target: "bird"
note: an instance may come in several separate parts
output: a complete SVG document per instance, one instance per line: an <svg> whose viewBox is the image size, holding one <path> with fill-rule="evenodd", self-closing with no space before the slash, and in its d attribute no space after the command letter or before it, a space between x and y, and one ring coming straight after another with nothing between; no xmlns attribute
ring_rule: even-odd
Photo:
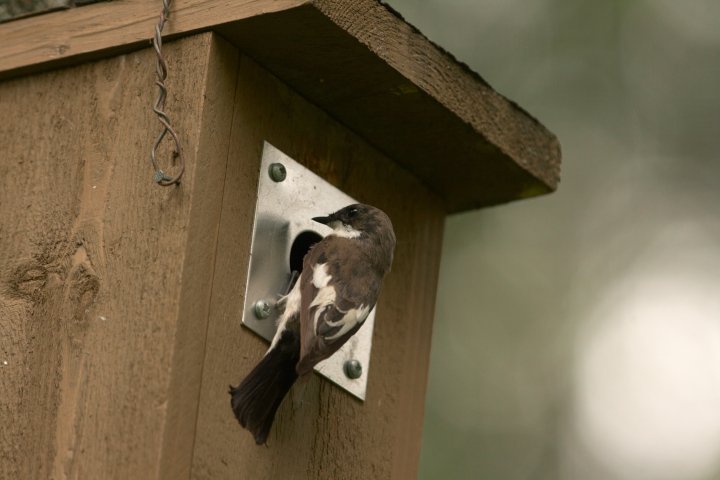
<svg viewBox="0 0 720 480"><path fill-rule="evenodd" d="M266 354L237 387L230 386L231 406L234 414L241 426L249 431L258 445L266 444L276 412L285 396L297 379L308 375L316 364L331 356L358 331L377 302L385 276L391 270L396 240L391 220L382 210L366 204L352 204L326 216L311 219L330 228L332 232L311 247L304 257L302 271L289 293L278 301L278 308L282 309L276 333Z"/></svg>

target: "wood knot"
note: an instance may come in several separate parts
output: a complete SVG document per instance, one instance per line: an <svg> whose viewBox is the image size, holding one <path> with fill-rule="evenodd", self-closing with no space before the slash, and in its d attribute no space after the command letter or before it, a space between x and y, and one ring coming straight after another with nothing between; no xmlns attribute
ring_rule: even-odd
<svg viewBox="0 0 720 480"><path fill-rule="evenodd" d="M94 269L84 246L79 244L71 260L70 270L67 276L66 297L71 309L71 315L67 324L69 337L75 342L80 342L89 326L88 317L88 312L95 302L101 285L100 279Z"/></svg>
<svg viewBox="0 0 720 480"><path fill-rule="evenodd" d="M22 262L12 271L8 277L7 284L7 291L11 297L30 298L39 293L44 287L47 281L48 270L34 259Z"/></svg>

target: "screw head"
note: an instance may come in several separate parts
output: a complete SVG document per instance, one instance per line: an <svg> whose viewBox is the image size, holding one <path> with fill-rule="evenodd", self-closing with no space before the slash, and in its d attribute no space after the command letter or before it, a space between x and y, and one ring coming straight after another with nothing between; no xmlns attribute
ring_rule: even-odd
<svg viewBox="0 0 720 480"><path fill-rule="evenodd" d="M287 176L287 172L285 166L280 163L272 163L269 167L269 174L271 179L276 182L281 182L285 180Z"/></svg>
<svg viewBox="0 0 720 480"><path fill-rule="evenodd" d="M358 379L362 374L362 364L358 360L353 359L347 360L344 364L344 372L347 377L351 379Z"/></svg>
<svg viewBox="0 0 720 480"><path fill-rule="evenodd" d="M271 305L267 301L263 300L258 300L254 305L253 310L256 318L261 320L269 317L271 313Z"/></svg>

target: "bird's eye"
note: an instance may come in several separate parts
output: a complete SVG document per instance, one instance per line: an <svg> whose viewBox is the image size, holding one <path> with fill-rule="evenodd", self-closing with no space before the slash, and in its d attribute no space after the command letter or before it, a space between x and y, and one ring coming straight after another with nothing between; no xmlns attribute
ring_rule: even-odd
<svg viewBox="0 0 720 480"><path fill-rule="evenodd" d="M358 209L353 207L348 212L348 217L352 218L356 216L358 213Z"/></svg>

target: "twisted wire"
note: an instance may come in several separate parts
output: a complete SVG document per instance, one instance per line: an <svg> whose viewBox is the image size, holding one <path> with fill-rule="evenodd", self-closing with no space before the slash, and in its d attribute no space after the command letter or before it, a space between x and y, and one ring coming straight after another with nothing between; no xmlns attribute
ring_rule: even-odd
<svg viewBox="0 0 720 480"><path fill-rule="evenodd" d="M153 110L163 128L154 143L151 152L151 159L152 165L155 170L154 181L160 185L165 186L179 184L185 168L184 159L179 138L164 110L167 93L165 82L167 75L167 65L162 52L162 38L161 33L170 13L169 6L171 0L163 0L163 8L154 32L153 45L157 57L156 68L156 74L157 78L155 82L158 88L158 95L154 105ZM157 149L162 141L169 132L175 144L173 155L173 164L177 164L178 172L173 176L169 175L162 170L157 159Z"/></svg>

